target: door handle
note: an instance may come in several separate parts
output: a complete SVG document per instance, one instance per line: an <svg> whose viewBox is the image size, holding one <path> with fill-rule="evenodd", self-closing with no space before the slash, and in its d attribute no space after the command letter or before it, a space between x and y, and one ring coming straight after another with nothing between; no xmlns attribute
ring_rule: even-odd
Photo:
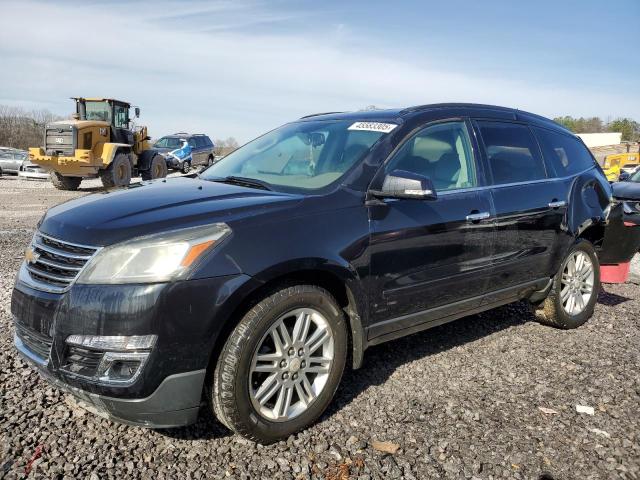
<svg viewBox="0 0 640 480"><path fill-rule="evenodd" d="M489 212L478 212L476 213L472 213L466 216L466 220L469 222L476 223L489 218L491 216Z"/></svg>
<svg viewBox="0 0 640 480"><path fill-rule="evenodd" d="M567 202L565 201L558 201L554 200L548 204L549 207L555 209L566 206Z"/></svg>

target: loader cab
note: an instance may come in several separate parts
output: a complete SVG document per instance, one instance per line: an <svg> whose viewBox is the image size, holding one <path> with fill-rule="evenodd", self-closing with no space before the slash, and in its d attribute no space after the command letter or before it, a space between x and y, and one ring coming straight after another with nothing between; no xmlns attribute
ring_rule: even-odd
<svg viewBox="0 0 640 480"><path fill-rule="evenodd" d="M113 99L91 98L73 98L76 102L76 115L79 120L98 121L108 122L111 126L110 141L114 143L121 143L130 145L134 145L134 135L130 123L130 118L129 113L131 105L129 103ZM140 109L136 108L136 117Z"/></svg>

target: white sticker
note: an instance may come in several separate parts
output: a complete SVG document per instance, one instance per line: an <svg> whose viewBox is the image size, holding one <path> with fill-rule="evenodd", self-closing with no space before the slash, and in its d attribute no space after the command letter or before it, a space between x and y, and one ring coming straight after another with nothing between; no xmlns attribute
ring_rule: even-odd
<svg viewBox="0 0 640 480"><path fill-rule="evenodd" d="M397 125L388 123L372 122L357 122L348 127L348 131L349 130L374 131L384 133L388 133L397 127Z"/></svg>

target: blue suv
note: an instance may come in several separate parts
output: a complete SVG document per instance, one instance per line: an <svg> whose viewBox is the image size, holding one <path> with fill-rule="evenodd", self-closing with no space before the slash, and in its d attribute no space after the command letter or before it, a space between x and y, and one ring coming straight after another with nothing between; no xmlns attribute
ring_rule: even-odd
<svg viewBox="0 0 640 480"><path fill-rule="evenodd" d="M154 149L164 156L167 162L167 166L172 169L179 170L186 174L191 170L192 166L201 165L211 165L215 162L214 144L208 136L204 134L190 134L183 132L179 132L174 134L162 137L154 145Z"/></svg>

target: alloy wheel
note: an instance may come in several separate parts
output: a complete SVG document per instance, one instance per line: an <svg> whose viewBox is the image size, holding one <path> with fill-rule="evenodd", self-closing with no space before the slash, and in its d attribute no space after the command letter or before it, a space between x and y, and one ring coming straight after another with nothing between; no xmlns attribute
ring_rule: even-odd
<svg viewBox="0 0 640 480"><path fill-rule="evenodd" d="M564 267L561 280L561 289L560 296L562 305L565 312L571 315L577 315L584 311L590 300L594 290L594 285L595 275L593 263L588 255L581 251L576 251L571 253Z"/></svg>
<svg viewBox="0 0 640 480"><path fill-rule="evenodd" d="M334 361L334 340L330 325L320 312L311 308L299 308L284 314L275 321L261 340L252 358L249 380L249 391L252 404L259 414L270 421L288 421L305 412L325 388Z"/></svg>

